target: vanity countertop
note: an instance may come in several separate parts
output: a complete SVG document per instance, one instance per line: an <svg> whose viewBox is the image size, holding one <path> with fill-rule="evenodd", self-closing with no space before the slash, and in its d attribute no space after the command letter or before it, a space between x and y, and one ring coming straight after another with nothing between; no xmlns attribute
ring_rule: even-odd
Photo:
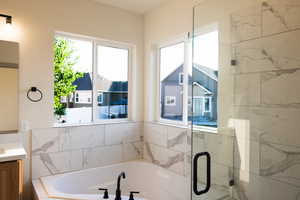
<svg viewBox="0 0 300 200"><path fill-rule="evenodd" d="M17 160L21 160L26 158L26 152L24 148L23 148L21 144L16 143L13 143L9 144L0 144L0 162L3 162Z"/></svg>

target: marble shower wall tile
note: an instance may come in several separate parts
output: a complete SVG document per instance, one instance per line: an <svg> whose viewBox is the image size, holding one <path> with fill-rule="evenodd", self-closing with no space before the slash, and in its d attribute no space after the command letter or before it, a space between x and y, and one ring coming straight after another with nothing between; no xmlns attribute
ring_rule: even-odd
<svg viewBox="0 0 300 200"><path fill-rule="evenodd" d="M300 31L300 0L264 0L256 9L261 15L261 35L244 40L233 41L232 47L233 57L237 62L235 69L235 98L234 118L229 121L236 131L236 141L234 159L235 173L235 198L242 200L255 199L276 200L283 199L300 200L300 136L299 132L300 104L299 88L300 78L300 41L299 37ZM238 11L242 13L249 13L250 8ZM248 21L253 17L248 14ZM233 37L237 33L233 32Z"/></svg>
<svg viewBox="0 0 300 200"><path fill-rule="evenodd" d="M268 35L296 29L300 28L300 4L299 0L269 0L262 2L263 35Z"/></svg>
<svg viewBox="0 0 300 200"><path fill-rule="evenodd" d="M297 104L300 105L300 68L296 69L290 70L285 70L273 72L267 72L262 74L262 103L265 104L289 105L293 105Z"/></svg>
<svg viewBox="0 0 300 200"><path fill-rule="evenodd" d="M234 57L237 61L237 66L235 66L235 73L243 73L258 72L279 70L300 68L300 44L299 37L300 31L293 31L276 35L253 40L240 43L233 46Z"/></svg>
<svg viewBox="0 0 300 200"><path fill-rule="evenodd" d="M210 153L212 162L230 167L233 167L233 162L234 142L234 138L230 136L227 136L218 134L199 132L194 131L193 144L194 142L193 148L194 154L200 152L208 152Z"/></svg>
<svg viewBox="0 0 300 200"><path fill-rule="evenodd" d="M225 165L220 164L215 162L211 162L211 182L216 192L217 188L222 191L222 195L227 196L229 192L228 188L229 186L229 181L234 179L233 178L233 168ZM206 179L207 173L206 175L207 170L206 159L202 159L198 161L198 182L203 184L204 186L206 183Z"/></svg>
<svg viewBox="0 0 300 200"><path fill-rule="evenodd" d="M272 106L268 107L235 107L235 118L231 120L236 130L235 131L237 139L258 141L262 140L269 143L300 147L300 133L299 135L300 125L299 121L300 117L300 109L296 107L277 106L275 107Z"/></svg>
<svg viewBox="0 0 300 200"><path fill-rule="evenodd" d="M259 74L243 74L241 75L236 75L234 83L235 83L234 100L234 105L259 105L261 102L261 83L260 85L261 79L261 75Z"/></svg>
<svg viewBox="0 0 300 200"><path fill-rule="evenodd" d="M32 175L34 179L42 176L50 175L87 168L103 166L131 160L141 159L142 155L142 140L143 130L142 123L124 123L120 124L99 125L44 129L37 129L32 131Z"/></svg>
<svg viewBox="0 0 300 200"><path fill-rule="evenodd" d="M236 12L231 15L231 29L232 41L233 43L247 40L257 38L261 36L261 18L260 5L255 5L255 6L244 9Z"/></svg>
<svg viewBox="0 0 300 200"><path fill-rule="evenodd" d="M300 188L300 147L287 146L275 144L268 143L264 141L260 141L260 162L259 175L266 177L271 177L271 178Z"/></svg>
<svg viewBox="0 0 300 200"><path fill-rule="evenodd" d="M292 185L288 184L269 178L261 176L240 170L237 170L234 172L235 176L235 185L233 193L235 199L240 200L295 200L299 200L300 196L300 192L299 188Z"/></svg>

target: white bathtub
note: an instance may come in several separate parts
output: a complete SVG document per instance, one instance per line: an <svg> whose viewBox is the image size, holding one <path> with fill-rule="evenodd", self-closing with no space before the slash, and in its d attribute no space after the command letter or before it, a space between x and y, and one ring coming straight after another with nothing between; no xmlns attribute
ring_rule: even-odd
<svg viewBox="0 0 300 200"><path fill-rule="evenodd" d="M140 193L136 199L159 200L185 200L189 199L189 182L187 178L171 172L165 169L149 163L141 161L133 161L109 166L90 169L41 178L38 180L33 181L34 188L37 200L46 199L64 199L97 200L102 199L102 194L96 189L100 187L108 188L111 199L114 199L114 192L115 194L117 176L123 171L126 173L126 179L121 179L121 186L123 199L127 200L128 198L129 191L139 191Z"/></svg>

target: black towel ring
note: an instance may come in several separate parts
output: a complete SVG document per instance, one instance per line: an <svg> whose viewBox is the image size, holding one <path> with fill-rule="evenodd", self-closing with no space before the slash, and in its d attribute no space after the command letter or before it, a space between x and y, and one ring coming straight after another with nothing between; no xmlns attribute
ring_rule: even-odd
<svg viewBox="0 0 300 200"><path fill-rule="evenodd" d="M30 101L34 102L38 102L42 100L43 98L43 94L41 90L40 90L36 87L31 87L27 92L27 97ZM32 92L37 92L41 95L40 96L38 99L34 99L30 97L30 93Z"/></svg>

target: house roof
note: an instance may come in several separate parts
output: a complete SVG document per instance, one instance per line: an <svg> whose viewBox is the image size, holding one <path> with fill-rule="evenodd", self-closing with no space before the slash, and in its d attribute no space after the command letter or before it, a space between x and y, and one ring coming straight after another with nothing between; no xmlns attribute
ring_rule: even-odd
<svg viewBox="0 0 300 200"><path fill-rule="evenodd" d="M204 73L208 76L216 81L218 81L218 71L214 70L211 68L203 66L198 64L195 64L193 65L194 69L195 69Z"/></svg>
<svg viewBox="0 0 300 200"><path fill-rule="evenodd" d="M100 79L106 83L103 85L107 85L106 89L104 89L108 92L113 92L128 91L128 81L112 81L108 80L103 77ZM92 85L92 81L90 73L84 73L83 77L81 78L79 78L73 82L74 83L72 84L77 86L76 90L91 90L93 89Z"/></svg>
<svg viewBox="0 0 300 200"><path fill-rule="evenodd" d="M212 79L215 79L213 80L218 81L218 71L214 70L211 68L207 67L194 63L193 66L193 70L198 70L196 71L201 72L203 73ZM174 74L177 73L182 72L183 70L183 64L182 64L178 67L166 77L164 79L162 82L169 80L170 80L171 77L174 77ZM189 75L190 81L192 77ZM178 78L177 75L176 78Z"/></svg>
<svg viewBox="0 0 300 200"><path fill-rule="evenodd" d="M90 73L84 73L83 77L81 78L79 78L73 82L74 83L72 84L77 86L76 90L92 90L92 83Z"/></svg>
<svg viewBox="0 0 300 200"><path fill-rule="evenodd" d="M122 82L124 81L113 81L111 84L110 88L109 89L110 92L117 92L124 91L128 91L128 81L124 82L126 81Z"/></svg>

